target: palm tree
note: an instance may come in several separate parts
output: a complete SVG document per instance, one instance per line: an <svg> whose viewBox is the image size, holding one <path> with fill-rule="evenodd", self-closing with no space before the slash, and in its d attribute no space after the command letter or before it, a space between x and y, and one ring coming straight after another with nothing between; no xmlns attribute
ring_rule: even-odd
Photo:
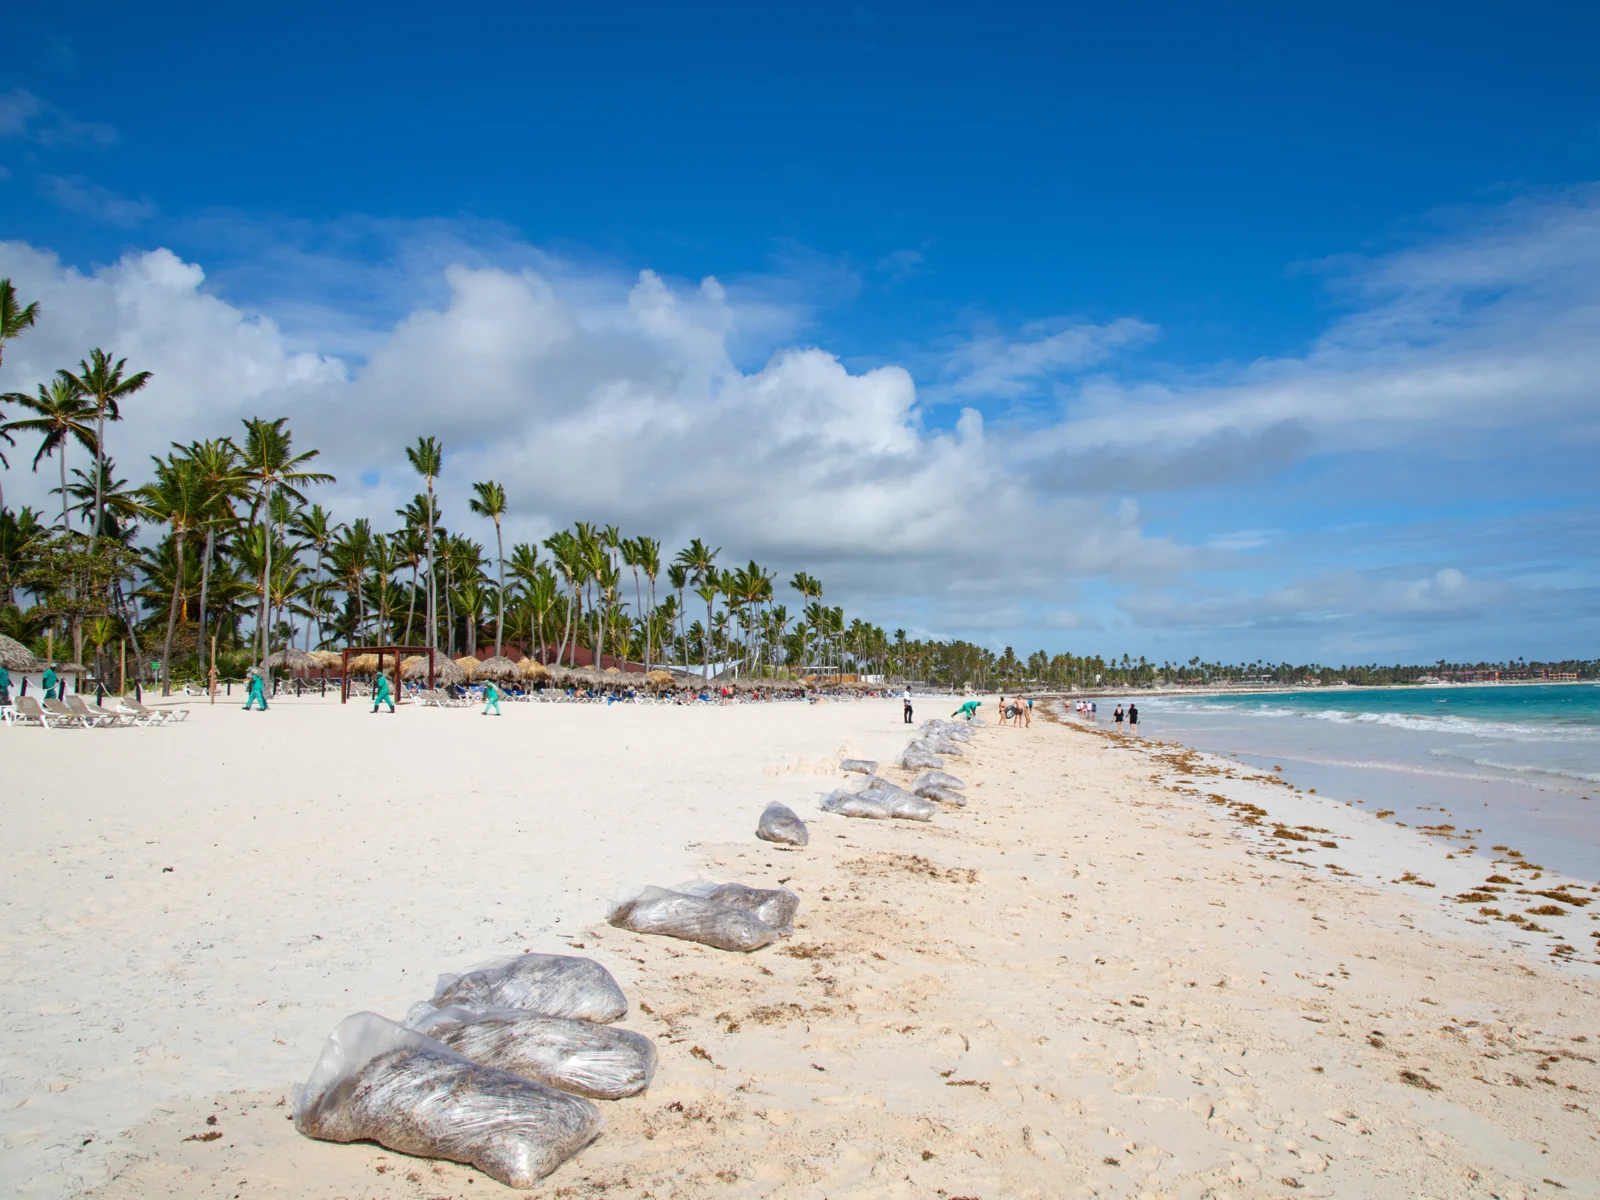
<svg viewBox="0 0 1600 1200"><path fill-rule="evenodd" d="M282 491L287 497L305 503L305 496L297 489L305 485L336 482L334 475L304 470L305 465L320 455L320 450L310 450L297 455L292 451L292 435L287 428L287 416L270 421L260 417L244 420L246 434L241 453L241 474L256 491L249 520L252 525L275 491ZM270 598L269 587L272 565L272 540L269 536L265 544L265 557L260 578L260 602L257 627L258 659L269 653Z"/></svg>
<svg viewBox="0 0 1600 1200"><path fill-rule="evenodd" d="M494 521L497 541L498 577L498 605L496 625L495 656L501 655L504 623L504 599L505 593L502 518L507 509L506 492L499 483L492 481L473 483L475 498L469 502L469 509L477 515L489 517Z"/></svg>
<svg viewBox="0 0 1600 1200"><path fill-rule="evenodd" d="M355 610L356 617L355 632L359 635L366 622L365 587L367 572L371 564L373 544L370 522L365 518L359 518L346 527L342 527L329 552L341 585Z"/></svg>
<svg viewBox="0 0 1600 1200"><path fill-rule="evenodd" d="M427 645L434 650L438 648L437 625L437 588L435 578L435 531L434 483L442 470L442 448L437 439L419 437L415 446L406 449L405 453L414 470L425 479L427 503L425 511L426 550L428 570L427 625Z"/></svg>
<svg viewBox="0 0 1600 1200"><path fill-rule="evenodd" d="M0 279L0 355L3 355L4 344L34 325L39 311L37 301L23 306L18 301L15 290L9 278ZM8 445L15 445L13 441L5 431L4 427L0 425L0 439ZM9 470L9 463L4 454L0 451L0 465ZM0 509L4 509L3 490L0 490ZM0 410L0 422L5 414Z"/></svg>
<svg viewBox="0 0 1600 1200"><path fill-rule="evenodd" d="M96 458L104 453L104 425L107 418L113 421L120 421L120 403L145 387L152 377L149 371L138 372L124 379L125 358L112 363L110 356L99 347L92 351L89 359L80 361L78 374L74 375L65 372L85 396L93 401L96 420ZM90 543L92 548L103 520L102 497L97 495L95 509L95 522L91 528Z"/></svg>
<svg viewBox="0 0 1600 1200"><path fill-rule="evenodd" d="M712 605L716 592L714 561L721 548L709 549L701 539L695 537L689 546L679 552L676 561L686 567L697 583L696 593L707 603L707 652L703 666L703 679L710 680L710 633L712 625Z"/></svg>
<svg viewBox="0 0 1600 1200"><path fill-rule="evenodd" d="M677 627L684 673L688 674L688 645L684 622L686 607L684 596L689 580L689 568L680 561L673 561L668 567L667 571L669 588L677 595Z"/></svg>
<svg viewBox="0 0 1600 1200"><path fill-rule="evenodd" d="M238 447L229 438L221 439L193 442L187 447L173 446L195 464L209 493L205 522L206 538L203 553L201 582L198 610L198 659L203 674L208 665L208 646L206 638L207 613L211 575L215 557L217 533L232 526L238 519L233 503L245 497L248 482L240 466Z"/></svg>
<svg viewBox="0 0 1600 1200"><path fill-rule="evenodd" d="M410 582L406 595L406 623L402 641L407 645L411 645L411 634L416 604L417 584L420 568L426 557L426 544L423 528L408 522L391 537L397 560L398 569L410 569ZM426 497L419 497L424 503Z"/></svg>
<svg viewBox="0 0 1600 1200"><path fill-rule="evenodd" d="M154 459L156 479L142 490L146 510L152 517L169 525L175 558L175 566L163 652L161 680L163 696L170 695L172 645L184 575L184 545L203 519L207 501L207 485L196 464L190 460L169 454L168 460Z"/></svg>
<svg viewBox="0 0 1600 1200"><path fill-rule="evenodd" d="M660 540L642 535L634 539L637 567L645 573L648 584L648 604L646 612L654 612L656 605L655 583L661 571ZM648 623L645 628L644 658L647 671L653 666L653 647L657 626Z"/></svg>
<svg viewBox="0 0 1600 1200"><path fill-rule="evenodd" d="M316 625L316 639L319 646L323 638L323 573L327 552L339 527L322 505L314 504L308 509L297 514L293 529L301 541L302 547L314 551L316 568L310 592L311 600L310 608ZM310 626L308 621L307 634L307 649L311 649Z"/></svg>
<svg viewBox="0 0 1600 1200"><path fill-rule="evenodd" d="M0 576L3 580L3 599L6 606L15 606L17 580L25 565L34 561L36 548L46 535L46 529L32 508L25 506L15 513L0 507Z"/></svg>
<svg viewBox="0 0 1600 1200"><path fill-rule="evenodd" d="M0 278L0 354L3 354L4 344L33 326L39 313L37 301L21 306L10 278Z"/></svg>
<svg viewBox="0 0 1600 1200"><path fill-rule="evenodd" d="M97 446L96 435L91 423L95 410L71 376L63 370L49 385L39 384L36 397L11 392L5 399L19 405L35 416L7 422L6 432L26 432L40 434L41 442L33 462L33 470L37 471L41 458L58 454L64 532L70 530L65 450L69 441L75 441L94 454Z"/></svg>
<svg viewBox="0 0 1600 1200"><path fill-rule="evenodd" d="M558 647L557 664L561 663L566 653L568 638L572 631L578 581L583 569L581 548L575 535L568 531L559 531L544 540L544 546L551 552L557 569L565 581L567 598L566 613L561 642ZM575 665L576 657L574 648L573 660Z"/></svg>

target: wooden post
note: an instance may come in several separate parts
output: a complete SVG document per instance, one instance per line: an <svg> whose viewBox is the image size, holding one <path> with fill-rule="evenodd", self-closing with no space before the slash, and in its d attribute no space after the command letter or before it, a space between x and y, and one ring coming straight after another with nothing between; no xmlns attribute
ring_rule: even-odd
<svg viewBox="0 0 1600 1200"><path fill-rule="evenodd" d="M125 637L121 639L120 654L119 683L118 696L125 694L126 688L126 657L127 641Z"/></svg>
<svg viewBox="0 0 1600 1200"><path fill-rule="evenodd" d="M216 647L217 637L214 632L211 639L208 669L208 676L210 700L210 704L214 706L216 697L216 689L218 678L218 673L216 665Z"/></svg>

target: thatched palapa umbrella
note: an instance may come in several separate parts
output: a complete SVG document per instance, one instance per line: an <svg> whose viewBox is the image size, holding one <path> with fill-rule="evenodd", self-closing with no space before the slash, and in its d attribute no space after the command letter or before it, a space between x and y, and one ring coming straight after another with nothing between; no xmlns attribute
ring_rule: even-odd
<svg viewBox="0 0 1600 1200"><path fill-rule="evenodd" d="M519 674L518 664L512 660L503 656L493 656L478 663L475 672L475 679L490 679L502 682L516 679Z"/></svg>
<svg viewBox="0 0 1600 1200"><path fill-rule="evenodd" d="M451 687L467 682L466 672L454 661L439 655L435 660L435 682L438 686ZM427 683L428 659L425 654L406 658L402 664L403 677L406 681Z"/></svg>
<svg viewBox="0 0 1600 1200"><path fill-rule="evenodd" d="M293 647L286 648L269 655L263 660L263 666L269 668L285 667L295 671L319 668L322 664L315 655Z"/></svg>
<svg viewBox="0 0 1600 1200"><path fill-rule="evenodd" d="M456 665L465 673L468 679L474 678L481 664L475 656L463 656L455 660Z"/></svg>
<svg viewBox="0 0 1600 1200"><path fill-rule="evenodd" d="M671 687L675 680L670 672L655 668L644 675L644 681L649 685L657 687Z"/></svg>
<svg viewBox="0 0 1600 1200"><path fill-rule="evenodd" d="M316 660L318 666L324 669L343 668L343 657L340 652L328 650L315 650L310 652L312 658Z"/></svg>
<svg viewBox="0 0 1600 1200"><path fill-rule="evenodd" d="M524 658L517 666L517 674L526 682L532 685L552 682L554 677L552 671L543 664L532 658Z"/></svg>
<svg viewBox="0 0 1600 1200"><path fill-rule="evenodd" d="M9 670L26 672L43 670L44 665L23 644L8 636L0 635L0 665Z"/></svg>
<svg viewBox="0 0 1600 1200"><path fill-rule="evenodd" d="M348 669L351 675L371 675L377 671L379 664L379 659L377 654L368 653L351 658Z"/></svg>

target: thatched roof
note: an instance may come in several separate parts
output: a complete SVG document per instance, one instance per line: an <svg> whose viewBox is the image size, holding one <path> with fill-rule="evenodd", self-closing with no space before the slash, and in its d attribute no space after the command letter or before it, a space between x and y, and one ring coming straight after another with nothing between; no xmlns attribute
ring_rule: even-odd
<svg viewBox="0 0 1600 1200"><path fill-rule="evenodd" d="M329 650L315 650L310 652L311 656L316 659L319 666L325 669L330 668L341 668L343 664L343 657L341 652Z"/></svg>
<svg viewBox="0 0 1600 1200"><path fill-rule="evenodd" d="M623 674L622 670L615 666L604 668L604 674L610 676L618 676Z"/></svg>
<svg viewBox="0 0 1600 1200"><path fill-rule="evenodd" d="M369 675L376 672L379 664L377 655L369 653L351 657L348 668L351 675Z"/></svg>
<svg viewBox="0 0 1600 1200"><path fill-rule="evenodd" d="M454 660L456 665L461 668L469 679L475 677L481 662L474 656L464 656Z"/></svg>
<svg viewBox="0 0 1600 1200"><path fill-rule="evenodd" d="M553 678L553 672L543 664L532 658L524 658L517 666L517 673L524 680L531 683L550 682Z"/></svg>
<svg viewBox="0 0 1600 1200"><path fill-rule="evenodd" d="M643 678L646 683L658 687L671 686L674 682L674 677L670 672L656 668L646 673Z"/></svg>
<svg viewBox="0 0 1600 1200"><path fill-rule="evenodd" d="M286 648L269 655L263 660L263 666L270 668L287 667L293 670L314 669L321 666L320 660L312 654L293 647Z"/></svg>
<svg viewBox="0 0 1600 1200"><path fill-rule="evenodd" d="M42 671L43 665L24 645L10 637L0 634L0 664L9 670L26 671Z"/></svg>
<svg viewBox="0 0 1600 1200"><path fill-rule="evenodd" d="M519 674L518 664L512 660L503 656L493 656L478 663L475 672L475 678L503 681L515 679Z"/></svg>

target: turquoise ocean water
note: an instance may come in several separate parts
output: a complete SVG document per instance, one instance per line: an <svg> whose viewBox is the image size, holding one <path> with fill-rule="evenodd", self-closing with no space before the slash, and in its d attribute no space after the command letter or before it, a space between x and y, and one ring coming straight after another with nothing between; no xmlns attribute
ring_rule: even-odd
<svg viewBox="0 0 1600 1200"><path fill-rule="evenodd" d="M1440 823L1439 813L1448 813L1458 827L1483 831L1473 838L1486 852L1493 843L1512 846L1556 869L1591 879L1600 878L1600 685L1562 684L1361 689L1333 688L1294 693L1150 698L1140 702L1142 734L1236 756L1256 766L1282 766L1289 781L1324 795L1393 810L1410 824Z"/></svg>

